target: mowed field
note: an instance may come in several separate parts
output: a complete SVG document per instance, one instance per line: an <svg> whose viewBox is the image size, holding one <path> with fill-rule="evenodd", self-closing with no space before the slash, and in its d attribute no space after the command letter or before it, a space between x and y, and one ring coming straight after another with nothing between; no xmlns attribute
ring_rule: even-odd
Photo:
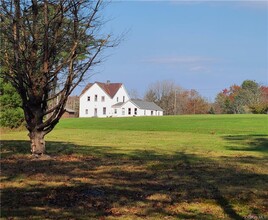
<svg viewBox="0 0 268 220"><path fill-rule="evenodd" d="M204 220L213 219L268 219L268 115L193 115L191 116L171 116L155 117L64 119L58 125L46 138L47 153L52 157L37 159L30 157L30 147L26 131L15 131L1 130L1 219L200 219Z"/></svg>

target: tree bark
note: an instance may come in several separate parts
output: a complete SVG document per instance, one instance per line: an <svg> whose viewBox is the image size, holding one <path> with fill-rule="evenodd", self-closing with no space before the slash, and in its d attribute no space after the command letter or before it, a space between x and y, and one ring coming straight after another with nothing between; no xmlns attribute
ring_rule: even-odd
<svg viewBox="0 0 268 220"><path fill-rule="evenodd" d="M22 98L22 106L24 113L31 142L31 151L33 155L41 155L45 153L45 145L44 136L54 129L64 112L65 105L68 97L84 78L88 74L88 70L95 65L101 62L101 59L96 59L105 48L117 46L119 39L114 41L114 43L110 41L110 34L105 37L99 35L99 29L102 23L97 14L102 4L102 0L92 1L79 1L69 0L59 1L45 0L41 1L35 0L28 1L16 0L1 0L1 11L0 15L1 23L1 38L3 38L3 44L0 49L1 65L4 67L0 74L4 78L11 82ZM57 103L53 105L53 100L57 100Z"/></svg>
<svg viewBox="0 0 268 220"><path fill-rule="evenodd" d="M43 131L39 131L35 130L36 131L33 131L28 134L30 138L31 142L31 151L33 155L41 156L41 155L45 154L45 142L44 138L45 134Z"/></svg>

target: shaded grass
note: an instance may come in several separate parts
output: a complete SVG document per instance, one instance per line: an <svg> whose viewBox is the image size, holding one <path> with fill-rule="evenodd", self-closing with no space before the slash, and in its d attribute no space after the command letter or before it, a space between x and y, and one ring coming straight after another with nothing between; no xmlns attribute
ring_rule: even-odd
<svg viewBox="0 0 268 220"><path fill-rule="evenodd" d="M162 124L156 130L150 130L148 126L155 127L160 118L143 118L146 125L140 124L140 118L122 119L101 119L96 128L97 119L75 120L63 120L56 130L48 136L47 149L52 158L40 160L35 159L28 155L29 145L25 132L6 132L1 135L1 187L2 191L1 202L1 217L6 219L157 219L243 219L251 217L260 218L268 215L268 198L267 191L268 185L267 146L268 142L265 117L246 116L242 117L224 116L215 117L188 116L163 118ZM186 131L180 130L189 118L190 122ZM164 124L168 123L171 118L173 121L169 128L164 128ZM225 118L230 124L233 119L234 124L227 128ZM212 126L218 126L218 131L211 132ZM149 121L154 122L154 125L149 125ZM130 129L124 128L134 126Z"/></svg>
<svg viewBox="0 0 268 220"><path fill-rule="evenodd" d="M255 152L268 153L268 146L267 135L263 134L260 134L256 135L234 135L224 136L223 138L229 142L230 144L231 145L226 148L233 151L250 151Z"/></svg>
<svg viewBox="0 0 268 220"><path fill-rule="evenodd" d="M98 147L78 146L70 144L51 142L48 146L48 151L51 151L52 158L45 160L30 159L31 156L15 155L2 159L2 217L29 218L44 218L55 219L59 217L66 218L86 219L103 217L110 219L127 218L132 219L145 218L157 219L167 216L171 219L243 219L243 217L253 213L259 215L267 213L265 205L267 197L266 189L268 180L267 174L259 174L243 169L239 166L232 166L230 157L220 160L214 160L207 158L200 158L195 155L182 152L177 152L171 155L161 154L154 151L143 151L137 150L124 155L110 152L108 147L96 146ZM74 154L66 155L77 149L90 151L83 156ZM3 145L7 148L13 145L12 141L4 141ZM27 142L20 141L20 148L28 148ZM50 148L55 145L66 145L63 151L57 147ZM106 152L103 156L100 152Z"/></svg>

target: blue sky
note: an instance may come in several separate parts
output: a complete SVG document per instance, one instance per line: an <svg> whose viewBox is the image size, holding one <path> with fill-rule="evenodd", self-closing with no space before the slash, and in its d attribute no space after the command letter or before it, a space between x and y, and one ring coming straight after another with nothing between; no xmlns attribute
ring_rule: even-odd
<svg viewBox="0 0 268 220"><path fill-rule="evenodd" d="M218 92L233 84L241 84L243 80L250 79L263 84L268 85L268 38L267 34L268 24L268 1L226 1L222 2L217 1L113 1L106 8L103 15L105 19L112 19L105 25L105 31L112 32L114 36L126 33L124 39L117 48L108 50L104 55L108 55L106 61L94 69L94 75L77 89L77 95L87 82L102 81L123 82L128 90L136 90L142 98L149 85L157 81L169 80L186 89L195 89L203 96L212 101Z"/></svg>

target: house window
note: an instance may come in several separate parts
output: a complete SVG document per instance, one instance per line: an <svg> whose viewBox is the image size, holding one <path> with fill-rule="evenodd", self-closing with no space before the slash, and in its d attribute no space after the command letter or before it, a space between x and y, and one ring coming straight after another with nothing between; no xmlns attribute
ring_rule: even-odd
<svg viewBox="0 0 268 220"><path fill-rule="evenodd" d="M153 115L153 111L151 111L151 115Z"/></svg>
<svg viewBox="0 0 268 220"><path fill-rule="evenodd" d="M102 96L101 99L102 102L106 101L105 100L105 96Z"/></svg>
<svg viewBox="0 0 268 220"><path fill-rule="evenodd" d="M95 95L94 101L97 102L98 97L99 96Z"/></svg>
<svg viewBox="0 0 268 220"><path fill-rule="evenodd" d="M122 108L122 115L125 115L125 108Z"/></svg>
<svg viewBox="0 0 268 220"><path fill-rule="evenodd" d="M117 102L119 102L119 97L117 97Z"/></svg>
<svg viewBox="0 0 268 220"><path fill-rule="evenodd" d="M97 117L98 115L98 113L97 108L94 108L94 117Z"/></svg>
<svg viewBox="0 0 268 220"><path fill-rule="evenodd" d="M128 115L131 115L131 108L128 108Z"/></svg>
<svg viewBox="0 0 268 220"><path fill-rule="evenodd" d="M137 108L134 109L134 114L137 115Z"/></svg>
<svg viewBox="0 0 268 220"><path fill-rule="evenodd" d="M88 109L85 109L85 114L88 114Z"/></svg>
<svg viewBox="0 0 268 220"><path fill-rule="evenodd" d="M114 109L114 113L117 114L117 109Z"/></svg>
<svg viewBox="0 0 268 220"><path fill-rule="evenodd" d="M125 96L123 96L123 102L125 102Z"/></svg>
<svg viewBox="0 0 268 220"><path fill-rule="evenodd" d="M87 101L90 101L90 96L88 96L87 99Z"/></svg>
<svg viewBox="0 0 268 220"><path fill-rule="evenodd" d="M103 107L103 115L106 115L106 107Z"/></svg>
<svg viewBox="0 0 268 220"><path fill-rule="evenodd" d="M146 110L144 110L144 115L146 115Z"/></svg>

